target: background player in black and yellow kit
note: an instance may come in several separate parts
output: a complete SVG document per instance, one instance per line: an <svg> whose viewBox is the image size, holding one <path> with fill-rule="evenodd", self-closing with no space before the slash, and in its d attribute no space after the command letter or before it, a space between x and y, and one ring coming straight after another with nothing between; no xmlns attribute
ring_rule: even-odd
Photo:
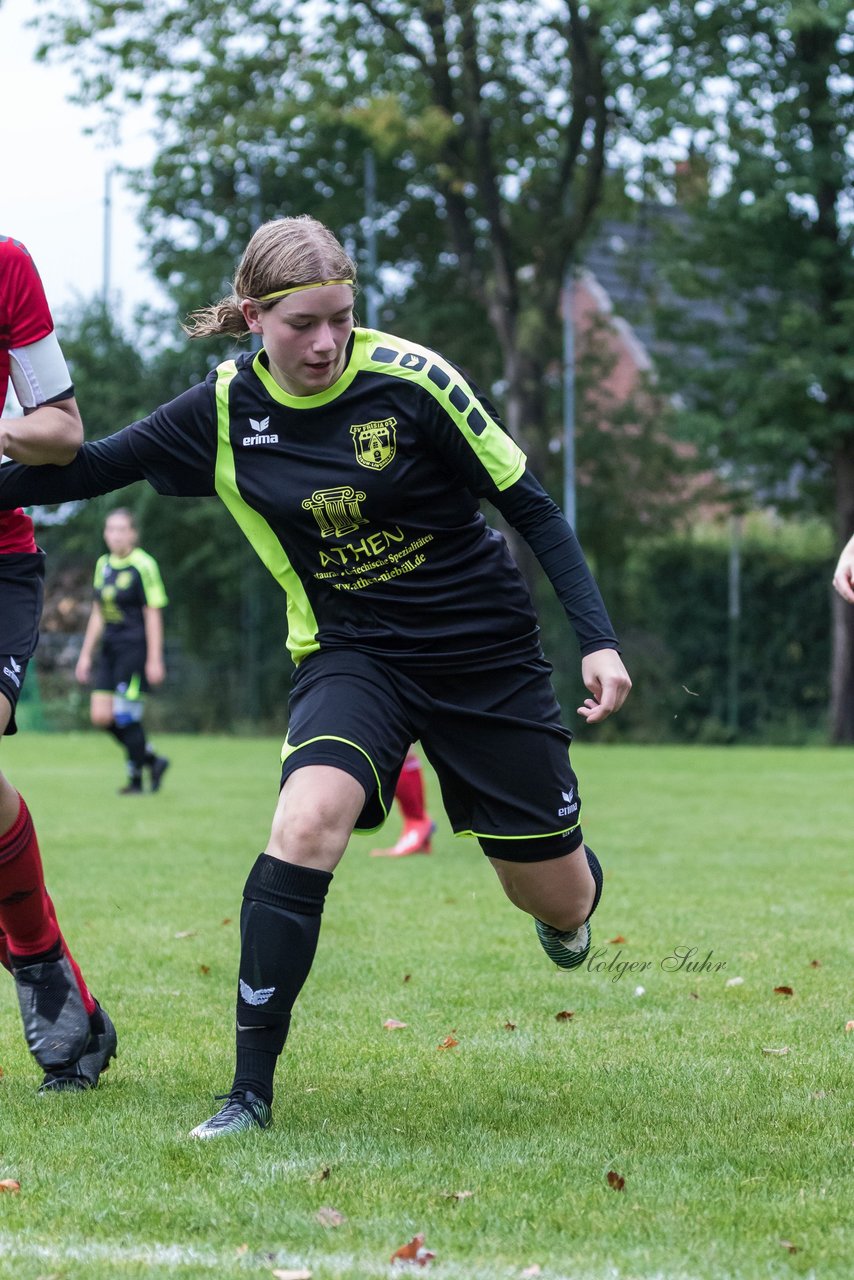
<svg viewBox="0 0 854 1280"><path fill-rule="evenodd" d="M149 770L151 791L159 790L169 759L154 752L147 740L143 725L144 695L149 686L161 685L165 677L163 654L163 610L168 602L157 562L137 545L138 532L132 512L122 507L107 515L103 537L109 551L97 561L94 578L95 597L75 673L81 684L93 683L90 712L93 725L106 729L124 747L127 757L128 779L120 794L140 794L143 789L143 772Z"/></svg>
<svg viewBox="0 0 854 1280"><path fill-rule="evenodd" d="M375 830L387 815L409 745L417 740L435 770L454 832L477 837L510 900L532 916L547 954L565 969L580 966L590 950L590 920L601 890L601 867L582 837L578 785L529 593L502 537L485 523L477 499L488 498L530 543L565 607L581 647L583 680L591 695L577 711L591 724L617 710L631 689L610 621L575 536L476 386L448 360L417 343L353 325L355 266L331 232L310 218L265 223L253 236L236 271L232 296L194 316L193 334L259 335L263 349L221 364L199 385L113 437L87 445L68 468L10 466L0 470L0 503L63 500L106 492L144 477L164 495L218 495L287 595L288 647L297 665L282 756L282 786L269 840L244 885L237 1009L237 1067L228 1100L193 1136L211 1138L270 1123L275 1065L286 1041L292 1008L313 963L325 895L353 830Z"/></svg>

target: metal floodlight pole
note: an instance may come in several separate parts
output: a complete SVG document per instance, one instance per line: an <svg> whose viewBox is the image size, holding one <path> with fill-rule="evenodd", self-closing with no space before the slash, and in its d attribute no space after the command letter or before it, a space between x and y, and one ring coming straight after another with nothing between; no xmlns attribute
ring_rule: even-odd
<svg viewBox="0 0 854 1280"><path fill-rule="evenodd" d="M730 528L728 567L728 656L727 689L727 726L733 738L738 736L740 717L740 641L741 619L741 538L742 516L732 515L729 522Z"/></svg>
<svg viewBox="0 0 854 1280"><path fill-rule="evenodd" d="M563 431L564 487L563 507L566 518L572 529L576 528L575 424L575 344L573 306L573 285L572 264L565 269L562 294L563 344Z"/></svg>
<svg viewBox="0 0 854 1280"><path fill-rule="evenodd" d="M369 328L377 328L379 323L379 299L377 283L378 271L377 237L376 232L376 162L373 150L369 148L364 153L364 170L366 241L367 286L365 292L367 324Z"/></svg>
<svg viewBox="0 0 854 1280"><path fill-rule="evenodd" d="M103 204L103 233L102 256L102 302L105 309L108 305L111 285L112 224L112 168L108 167L105 172Z"/></svg>

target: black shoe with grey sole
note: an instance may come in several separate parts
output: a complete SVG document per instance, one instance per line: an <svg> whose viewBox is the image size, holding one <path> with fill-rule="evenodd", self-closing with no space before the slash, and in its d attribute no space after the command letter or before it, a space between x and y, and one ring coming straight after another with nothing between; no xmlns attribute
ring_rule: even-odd
<svg viewBox="0 0 854 1280"><path fill-rule="evenodd" d="M86 1050L76 1062L67 1067L46 1073L38 1092L42 1094L65 1091L81 1091L95 1088L98 1084L101 1074L108 1069L112 1059L116 1057L117 1045L117 1036L114 1025L105 1010L99 1004L91 1020L101 1030L92 1029Z"/></svg>

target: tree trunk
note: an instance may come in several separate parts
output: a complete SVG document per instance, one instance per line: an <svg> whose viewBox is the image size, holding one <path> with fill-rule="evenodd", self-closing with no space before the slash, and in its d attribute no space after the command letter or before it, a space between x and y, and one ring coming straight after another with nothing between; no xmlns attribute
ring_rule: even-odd
<svg viewBox="0 0 854 1280"><path fill-rule="evenodd" d="M830 733L832 743L840 745L854 744L854 607L832 591L832 631ZM840 446L835 457L836 532L840 549L854 533L854 438L849 437Z"/></svg>

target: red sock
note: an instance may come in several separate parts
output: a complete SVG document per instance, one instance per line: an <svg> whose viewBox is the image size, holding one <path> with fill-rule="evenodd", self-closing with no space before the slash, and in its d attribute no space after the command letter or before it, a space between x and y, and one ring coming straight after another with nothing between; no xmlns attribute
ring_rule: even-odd
<svg viewBox="0 0 854 1280"><path fill-rule="evenodd" d="M95 1003L62 937L53 907L45 886L40 852L32 820L25 802L21 797L18 815L11 828L0 837L0 928L3 934L0 960L8 961L9 950L16 959L42 955L61 943L74 971L87 1012L94 1012Z"/></svg>
<svg viewBox="0 0 854 1280"><path fill-rule="evenodd" d="M395 798L399 804L406 822L421 821L425 818L423 777L420 762L415 754L407 756L402 768L395 793Z"/></svg>

